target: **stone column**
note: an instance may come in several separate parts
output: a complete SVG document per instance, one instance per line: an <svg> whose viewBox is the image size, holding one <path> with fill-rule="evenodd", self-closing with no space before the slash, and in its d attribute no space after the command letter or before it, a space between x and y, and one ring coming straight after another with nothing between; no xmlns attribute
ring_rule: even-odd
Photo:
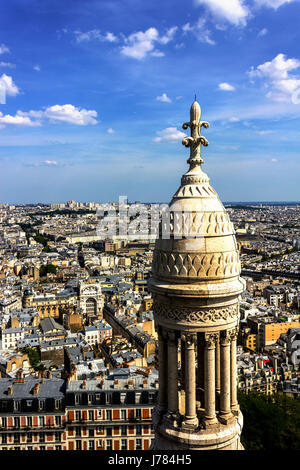
<svg viewBox="0 0 300 470"><path fill-rule="evenodd" d="M186 366L186 353L185 348L186 350L185 338L183 335L181 338L181 386L182 390L185 390L185 384Z"/></svg>
<svg viewBox="0 0 300 470"><path fill-rule="evenodd" d="M215 354L216 380L216 392L219 393L220 391L220 344L218 340L216 346Z"/></svg>
<svg viewBox="0 0 300 470"><path fill-rule="evenodd" d="M224 330L226 331L221 332L220 341L220 364L221 368L220 375L221 382L220 401L220 409L219 418L222 423L227 424L232 417L231 410L231 399L230 395L231 389L231 376L230 353L230 336L228 330Z"/></svg>
<svg viewBox="0 0 300 470"><path fill-rule="evenodd" d="M178 353L177 348L178 342L176 332L169 330L168 333L168 411L170 415L178 415Z"/></svg>
<svg viewBox="0 0 300 470"><path fill-rule="evenodd" d="M204 364L205 368L204 372L205 386L204 398L205 404L205 410L204 423L205 427L213 425L217 423L215 404L215 346L218 339L218 333L205 333L205 337Z"/></svg>
<svg viewBox="0 0 300 470"><path fill-rule="evenodd" d="M236 353L237 345L238 327L237 327L230 331L231 341L231 409L234 413L235 412L239 411L239 408L237 396L237 355Z"/></svg>
<svg viewBox="0 0 300 470"><path fill-rule="evenodd" d="M185 354L186 358L185 377L185 411L184 426L195 428L198 424L196 409L196 371L195 350L195 346L197 338L196 334L184 334L185 342Z"/></svg>
<svg viewBox="0 0 300 470"><path fill-rule="evenodd" d="M159 372L159 407L160 411L166 410L168 401L168 388L167 371L168 367L167 360L167 354L168 350L167 343L167 337L166 333L163 328L159 326L158 329L158 350Z"/></svg>

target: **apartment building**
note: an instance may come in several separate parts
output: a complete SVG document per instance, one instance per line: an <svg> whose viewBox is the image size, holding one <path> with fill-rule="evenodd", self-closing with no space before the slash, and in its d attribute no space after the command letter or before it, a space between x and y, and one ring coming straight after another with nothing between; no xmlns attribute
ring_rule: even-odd
<svg viewBox="0 0 300 470"><path fill-rule="evenodd" d="M0 450L148 450L154 437L152 425L152 410L156 400L158 389L157 375L153 374L148 375L141 370L133 372L128 369L113 369L101 379L91 380L80 380L36 377L24 377L20 369L15 379L8 378L0 379Z"/></svg>

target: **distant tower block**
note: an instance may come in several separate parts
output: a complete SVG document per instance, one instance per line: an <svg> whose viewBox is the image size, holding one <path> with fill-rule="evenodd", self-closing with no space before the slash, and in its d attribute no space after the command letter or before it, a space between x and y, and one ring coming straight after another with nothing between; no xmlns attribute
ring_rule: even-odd
<svg viewBox="0 0 300 470"><path fill-rule="evenodd" d="M239 319L239 300L246 284L240 277L240 263L233 225L215 190L210 186L208 177L202 170L201 145L208 146L206 138L200 135L201 127L209 128L209 123L201 121L201 108L195 99L190 111L190 122L183 124L183 129L190 128L191 136L183 139L182 143L190 148L189 171L182 176L181 185L169 205L170 217L163 217L153 256L152 277L149 281L149 287L154 299L153 309L159 344L159 402L154 411L153 419L155 431L154 450L174 450L178 449L201 450L232 450L243 449L240 438L243 421L237 400L236 347Z"/></svg>

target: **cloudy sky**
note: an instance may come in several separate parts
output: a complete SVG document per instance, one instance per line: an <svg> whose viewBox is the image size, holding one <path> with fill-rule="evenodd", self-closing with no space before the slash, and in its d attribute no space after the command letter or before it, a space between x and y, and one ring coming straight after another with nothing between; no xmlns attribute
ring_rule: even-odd
<svg viewBox="0 0 300 470"><path fill-rule="evenodd" d="M180 144L184 133L181 124L189 119L189 109L196 94L202 109L202 119L210 121L210 128L203 132L211 144L203 150L204 168L223 201L300 201L300 0L294 0L89 0L0 0L0 202L21 203L80 201L112 201L126 194L130 200L168 202L178 188L181 176L187 167L188 150Z"/></svg>

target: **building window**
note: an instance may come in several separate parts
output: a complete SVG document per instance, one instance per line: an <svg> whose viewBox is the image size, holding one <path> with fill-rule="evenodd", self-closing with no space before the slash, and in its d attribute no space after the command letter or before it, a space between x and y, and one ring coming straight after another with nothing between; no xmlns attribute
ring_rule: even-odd
<svg viewBox="0 0 300 470"><path fill-rule="evenodd" d="M126 418L126 410L121 410L121 418L122 420L126 420L127 416Z"/></svg>
<svg viewBox="0 0 300 470"><path fill-rule="evenodd" d="M93 421L94 419L94 412L93 411L89 411L89 421Z"/></svg>
<svg viewBox="0 0 300 470"><path fill-rule="evenodd" d="M94 450L94 441L93 440L89 440L88 450L89 449L90 450Z"/></svg>
<svg viewBox="0 0 300 470"><path fill-rule="evenodd" d="M61 400L57 399L55 401L55 409L60 409Z"/></svg>
<svg viewBox="0 0 300 470"><path fill-rule="evenodd" d="M55 416L55 425L57 426L61 426L61 416Z"/></svg>
<svg viewBox="0 0 300 470"><path fill-rule="evenodd" d="M136 450L142 450L142 439L136 439Z"/></svg>
<svg viewBox="0 0 300 470"><path fill-rule="evenodd" d="M90 437L94 437L94 429L90 429L88 430L89 436Z"/></svg>
<svg viewBox="0 0 300 470"><path fill-rule="evenodd" d="M39 400L39 410L44 410L45 408L45 404L44 400Z"/></svg>
<svg viewBox="0 0 300 470"><path fill-rule="evenodd" d="M75 426L75 432L76 436L81 436L81 429L78 425L76 428Z"/></svg>
<svg viewBox="0 0 300 470"><path fill-rule="evenodd" d="M19 411L20 409L20 402L18 401L14 401L14 411Z"/></svg>
<svg viewBox="0 0 300 470"><path fill-rule="evenodd" d="M81 412L80 411L76 411L76 416L75 414L76 421L79 421L81 418Z"/></svg>
<svg viewBox="0 0 300 470"><path fill-rule="evenodd" d="M77 394L75 396L75 404L78 405L80 404L80 396L81 395Z"/></svg>
<svg viewBox="0 0 300 470"><path fill-rule="evenodd" d="M106 450L112 450L112 440L110 439L108 440L106 440Z"/></svg>
<svg viewBox="0 0 300 470"><path fill-rule="evenodd" d="M121 450L127 450L127 439L121 439Z"/></svg>
<svg viewBox="0 0 300 470"><path fill-rule="evenodd" d="M108 436L112 436L112 428L111 427L107 427L106 430L106 435Z"/></svg>
<svg viewBox="0 0 300 470"><path fill-rule="evenodd" d="M45 420L43 416L39 417L39 424L40 426L44 426L45 424Z"/></svg>
<svg viewBox="0 0 300 470"><path fill-rule="evenodd" d="M121 434L122 436L126 436L127 434L127 427L126 425L122 425L121 428Z"/></svg>
<svg viewBox="0 0 300 470"><path fill-rule="evenodd" d="M112 420L112 411L110 410L106 410L106 419L108 420Z"/></svg>
<svg viewBox="0 0 300 470"><path fill-rule="evenodd" d="M141 409L136 409L136 418L139 418L140 420L141 416Z"/></svg>
<svg viewBox="0 0 300 470"><path fill-rule="evenodd" d="M140 425L136 425L136 433L137 435L141 435L142 433L142 426Z"/></svg>
<svg viewBox="0 0 300 470"><path fill-rule="evenodd" d="M106 396L106 404L111 404L112 402L112 395L111 393L107 393Z"/></svg>
<svg viewBox="0 0 300 470"><path fill-rule="evenodd" d="M76 450L81 450L81 441L80 440L76 440Z"/></svg>

